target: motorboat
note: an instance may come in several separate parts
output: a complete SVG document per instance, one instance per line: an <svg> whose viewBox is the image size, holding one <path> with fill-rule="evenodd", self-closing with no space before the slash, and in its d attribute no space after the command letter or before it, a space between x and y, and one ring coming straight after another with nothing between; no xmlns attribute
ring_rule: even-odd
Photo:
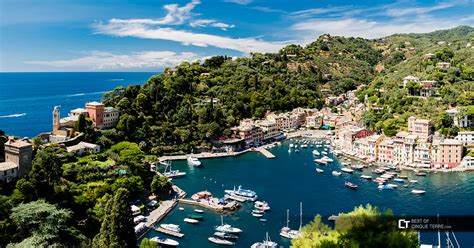
<svg viewBox="0 0 474 248"><path fill-rule="evenodd" d="M393 180L396 182L402 183L406 181L405 180L401 178L394 178Z"/></svg>
<svg viewBox="0 0 474 248"><path fill-rule="evenodd" d="M326 156L323 156L322 159L327 162L329 162L329 163L334 161L334 160Z"/></svg>
<svg viewBox="0 0 474 248"><path fill-rule="evenodd" d="M264 201L256 201L254 205L255 208L261 210L266 211L270 210L270 207L268 203Z"/></svg>
<svg viewBox="0 0 474 248"><path fill-rule="evenodd" d="M378 189L385 190L391 190L394 188L388 185L384 185L382 184L378 186Z"/></svg>
<svg viewBox="0 0 474 248"><path fill-rule="evenodd" d="M235 234L236 233L241 233L242 231L241 229L234 227L228 224L224 224L223 220L223 216L221 216L221 225L215 227L215 230L220 232L231 233Z"/></svg>
<svg viewBox="0 0 474 248"><path fill-rule="evenodd" d="M352 167L350 168L357 170L363 170L361 169L365 168L365 166L360 164L355 164L350 166Z"/></svg>
<svg viewBox="0 0 474 248"><path fill-rule="evenodd" d="M320 173L324 173L324 170L317 168L316 167L316 172Z"/></svg>
<svg viewBox="0 0 474 248"><path fill-rule="evenodd" d="M202 220L203 219L203 215L197 214L190 214L186 217L189 218L198 220Z"/></svg>
<svg viewBox="0 0 474 248"><path fill-rule="evenodd" d="M316 162L320 164L321 165L327 165L328 162L322 159L315 159L314 162Z"/></svg>
<svg viewBox="0 0 474 248"><path fill-rule="evenodd" d="M419 195L424 194L425 194L426 191L422 190L419 190L415 189L411 191L411 193Z"/></svg>
<svg viewBox="0 0 474 248"><path fill-rule="evenodd" d="M336 171L332 171L332 175L337 176L339 176L343 173Z"/></svg>
<svg viewBox="0 0 474 248"><path fill-rule="evenodd" d="M271 241L269 237L268 232L266 234L266 239L262 242L257 242L251 245L251 248L276 248L278 247L278 243Z"/></svg>
<svg viewBox="0 0 474 248"><path fill-rule="evenodd" d="M221 232L216 232L215 231L214 236L225 239L238 239L238 236L233 234Z"/></svg>
<svg viewBox="0 0 474 248"><path fill-rule="evenodd" d="M187 218L186 219L185 217L184 222L192 224L195 224L199 222L197 219Z"/></svg>
<svg viewBox="0 0 474 248"><path fill-rule="evenodd" d="M134 224L138 224L138 223L146 221L147 219L146 217L142 215L137 215L139 216L134 217L133 222L134 220Z"/></svg>
<svg viewBox="0 0 474 248"><path fill-rule="evenodd" d="M325 155L329 155L328 154L326 151L322 151L321 154Z"/></svg>
<svg viewBox="0 0 474 248"><path fill-rule="evenodd" d="M341 171L348 173L354 173L354 170L349 168L344 168L346 167L342 168L341 167Z"/></svg>
<svg viewBox="0 0 474 248"><path fill-rule="evenodd" d="M372 176L366 175L361 175L360 177L364 179L368 179L368 180L372 179Z"/></svg>
<svg viewBox="0 0 474 248"><path fill-rule="evenodd" d="M184 208L182 207L177 208L181 211L184 211Z"/></svg>
<svg viewBox="0 0 474 248"><path fill-rule="evenodd" d="M427 175L427 173L423 172L418 172L414 175L419 176L423 176L423 177Z"/></svg>
<svg viewBox="0 0 474 248"><path fill-rule="evenodd" d="M160 224L160 227L164 229L179 233L181 230L179 225L173 224Z"/></svg>
<svg viewBox="0 0 474 248"><path fill-rule="evenodd" d="M150 240L157 243L164 245L171 246L178 246L179 244L179 242L175 240L167 238L163 238L156 236L150 239Z"/></svg>
<svg viewBox="0 0 474 248"><path fill-rule="evenodd" d="M209 237L208 240L213 243L221 245L226 245L230 246L234 245L234 242L233 242L223 239L213 237Z"/></svg>
<svg viewBox="0 0 474 248"><path fill-rule="evenodd" d="M230 195L234 194L238 196L244 197L248 200L252 201L256 201L257 200L257 196L256 192L252 191L253 190L242 189L240 185L236 191L235 186L233 190L225 190L225 194L226 193Z"/></svg>
<svg viewBox="0 0 474 248"><path fill-rule="evenodd" d="M320 154L317 150L313 150L312 153L314 156L319 156Z"/></svg>
<svg viewBox="0 0 474 248"><path fill-rule="evenodd" d="M357 189L359 187L357 185L350 182L345 182L345 184L344 185L349 188L353 189Z"/></svg>
<svg viewBox="0 0 474 248"><path fill-rule="evenodd" d="M258 219L262 222L267 222L267 219L263 218Z"/></svg>
<svg viewBox="0 0 474 248"><path fill-rule="evenodd" d="M263 217L263 214L259 213L252 213L252 216L259 218Z"/></svg>
<svg viewBox="0 0 474 248"><path fill-rule="evenodd" d="M393 184L390 183L386 185L393 188L397 188L399 186L397 184Z"/></svg>
<svg viewBox="0 0 474 248"><path fill-rule="evenodd" d="M301 151L299 149L295 149L295 153L299 153Z"/></svg>
<svg viewBox="0 0 474 248"><path fill-rule="evenodd" d="M294 144L290 144L289 147L292 148L294 147Z"/></svg>
<svg viewBox="0 0 474 248"><path fill-rule="evenodd" d="M417 183L419 181L415 180L411 180L408 182L413 183Z"/></svg>
<svg viewBox="0 0 474 248"><path fill-rule="evenodd" d="M261 214L265 212L265 211L257 209L253 209L252 212L253 213Z"/></svg>
<svg viewBox="0 0 474 248"><path fill-rule="evenodd" d="M225 199L229 199L234 200L240 202L246 202L247 200L247 198L235 195L236 194L225 194L224 197Z"/></svg>
<svg viewBox="0 0 474 248"><path fill-rule="evenodd" d="M378 174L382 174L386 171L382 169L376 169L371 171L373 172L371 173Z"/></svg>
<svg viewBox="0 0 474 248"><path fill-rule="evenodd" d="M398 178L404 179L408 179L408 176L406 175L399 175Z"/></svg>
<svg viewBox="0 0 474 248"><path fill-rule="evenodd" d="M192 153L187 159L187 161L188 165L197 167L201 166L202 163L199 161L197 157L195 157Z"/></svg>

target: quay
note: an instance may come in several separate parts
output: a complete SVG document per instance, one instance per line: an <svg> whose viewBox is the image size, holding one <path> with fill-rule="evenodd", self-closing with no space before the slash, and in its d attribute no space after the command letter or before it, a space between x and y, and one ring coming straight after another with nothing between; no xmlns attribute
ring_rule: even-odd
<svg viewBox="0 0 474 248"><path fill-rule="evenodd" d="M176 200L169 200L165 201L162 201L158 208L157 208L150 213L145 224L148 228L152 227L155 223L160 221L162 219L177 205L178 201Z"/></svg>
<svg viewBox="0 0 474 248"><path fill-rule="evenodd" d="M159 227L160 228L155 228L156 231L162 233L176 237L181 238L185 235L182 233L176 232L169 230Z"/></svg>

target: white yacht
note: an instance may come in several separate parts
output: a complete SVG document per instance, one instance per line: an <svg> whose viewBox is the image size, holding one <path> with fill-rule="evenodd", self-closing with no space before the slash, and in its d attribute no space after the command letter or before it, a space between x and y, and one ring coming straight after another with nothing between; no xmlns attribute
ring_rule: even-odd
<svg viewBox="0 0 474 248"><path fill-rule="evenodd" d="M221 245L227 245L231 246L234 245L234 242L233 242L223 239L213 237L209 237L208 240L213 243Z"/></svg>
<svg viewBox="0 0 474 248"><path fill-rule="evenodd" d="M343 173L336 171L332 171L332 175L337 176L339 176Z"/></svg>
<svg viewBox="0 0 474 248"><path fill-rule="evenodd" d="M323 156L321 159L327 162L333 162L334 160L326 156Z"/></svg>
<svg viewBox="0 0 474 248"><path fill-rule="evenodd" d="M223 220L223 216L221 216L221 225L215 227L215 230L219 232L230 233L241 233L242 231L241 229L234 227L228 224L224 224Z"/></svg>
<svg viewBox="0 0 474 248"><path fill-rule="evenodd" d="M162 174L165 176L169 178L177 177L181 177L187 174L185 173L187 172L181 172L178 170L172 170L171 167L171 162L165 169L164 173Z"/></svg>
<svg viewBox="0 0 474 248"><path fill-rule="evenodd" d="M197 167L201 166L201 162L199 161L197 157L195 157L192 153L187 159L187 161L188 165Z"/></svg>
<svg viewBox="0 0 474 248"><path fill-rule="evenodd" d="M240 184L236 191L235 186L233 190L225 190L225 193L230 195L234 195L233 194L238 196L243 197L250 201L256 201L258 197L256 193L254 191L241 188Z"/></svg>
<svg viewBox="0 0 474 248"><path fill-rule="evenodd" d="M262 242L257 242L252 245L251 244L251 248L276 248L278 247L278 243L271 241L269 237L268 232L266 234L266 239Z"/></svg>
<svg viewBox="0 0 474 248"><path fill-rule="evenodd" d="M150 240L158 243L161 244L169 246L178 246L179 244L179 242L175 240L167 238L162 238L157 236L150 239Z"/></svg>
<svg viewBox="0 0 474 248"><path fill-rule="evenodd" d="M179 233L181 230L179 225L173 224L160 224L160 227L164 229Z"/></svg>
<svg viewBox="0 0 474 248"><path fill-rule="evenodd" d="M300 231L302 226L302 203L300 203L300 225L299 230L292 230L289 226L289 210L287 210L287 225L280 230L280 236L290 239L292 239L296 238L300 235Z"/></svg>
<svg viewBox="0 0 474 248"><path fill-rule="evenodd" d="M312 153L314 156L318 156L321 154L317 151L319 150L313 150Z"/></svg>
<svg viewBox="0 0 474 248"><path fill-rule="evenodd" d="M270 208L269 204L265 201L256 201L254 205L255 208L261 210L266 211L270 210Z"/></svg>

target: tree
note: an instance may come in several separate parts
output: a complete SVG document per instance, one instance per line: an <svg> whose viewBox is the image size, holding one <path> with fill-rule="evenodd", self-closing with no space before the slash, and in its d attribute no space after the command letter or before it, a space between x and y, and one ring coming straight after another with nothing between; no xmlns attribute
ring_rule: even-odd
<svg viewBox="0 0 474 248"><path fill-rule="evenodd" d="M134 198L139 198L139 196L143 194L145 190L144 183L141 177L139 176L129 176L125 177L122 177L116 180L112 186L112 191L116 191L121 188L127 189L129 193L130 196Z"/></svg>
<svg viewBox="0 0 474 248"><path fill-rule="evenodd" d="M156 242L149 240L151 239L145 238L141 241L140 248L155 248L159 246L160 245Z"/></svg>
<svg viewBox="0 0 474 248"><path fill-rule="evenodd" d="M55 184L59 181L62 174L62 170L61 163L59 158L54 152L52 148L43 148L38 151L33 161L32 168L29 174L29 176L38 196L43 197L47 199L51 199L53 195L54 189Z"/></svg>
<svg viewBox="0 0 474 248"><path fill-rule="evenodd" d="M18 205L12 209L11 218L21 231L22 231L31 235L19 243L11 244L12 247L45 247L50 246L69 247L78 246L81 242L85 241L85 237L69 223L71 219L71 211L66 209L61 209L42 200Z"/></svg>
<svg viewBox="0 0 474 248"><path fill-rule="evenodd" d="M166 195L171 188L171 184L168 179L168 177L155 175L151 184L150 183L150 188L153 193L157 195L163 196Z"/></svg>
<svg viewBox="0 0 474 248"><path fill-rule="evenodd" d="M35 188L35 186L29 181L25 179L21 179L17 181L15 189L11 197L13 201L18 203L21 202L29 202L35 199L36 199Z"/></svg>
<svg viewBox="0 0 474 248"><path fill-rule="evenodd" d="M106 213L102 222L100 231L93 240L93 247L107 248L136 247L136 243L133 220L129 202L128 203L129 193L125 188L119 188L116 192L113 198L108 201L106 208Z"/></svg>

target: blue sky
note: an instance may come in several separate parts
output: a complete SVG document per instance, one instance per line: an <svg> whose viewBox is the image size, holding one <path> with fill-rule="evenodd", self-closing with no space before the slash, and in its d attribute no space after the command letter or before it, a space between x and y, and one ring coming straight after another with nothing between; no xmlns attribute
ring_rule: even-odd
<svg viewBox="0 0 474 248"><path fill-rule="evenodd" d="M473 0L435 1L424 1L405 0L393 1L383 0L373 1L363 0L355 1L333 0L211 0L168 1L164 0L137 0L133 1L113 0L102 1L96 0L0 0L0 71L158 71L186 60L200 60L213 55L245 56L252 52L274 52L289 43L306 44L323 34L377 38L395 33L424 32L455 27L461 25L474 25Z"/></svg>

